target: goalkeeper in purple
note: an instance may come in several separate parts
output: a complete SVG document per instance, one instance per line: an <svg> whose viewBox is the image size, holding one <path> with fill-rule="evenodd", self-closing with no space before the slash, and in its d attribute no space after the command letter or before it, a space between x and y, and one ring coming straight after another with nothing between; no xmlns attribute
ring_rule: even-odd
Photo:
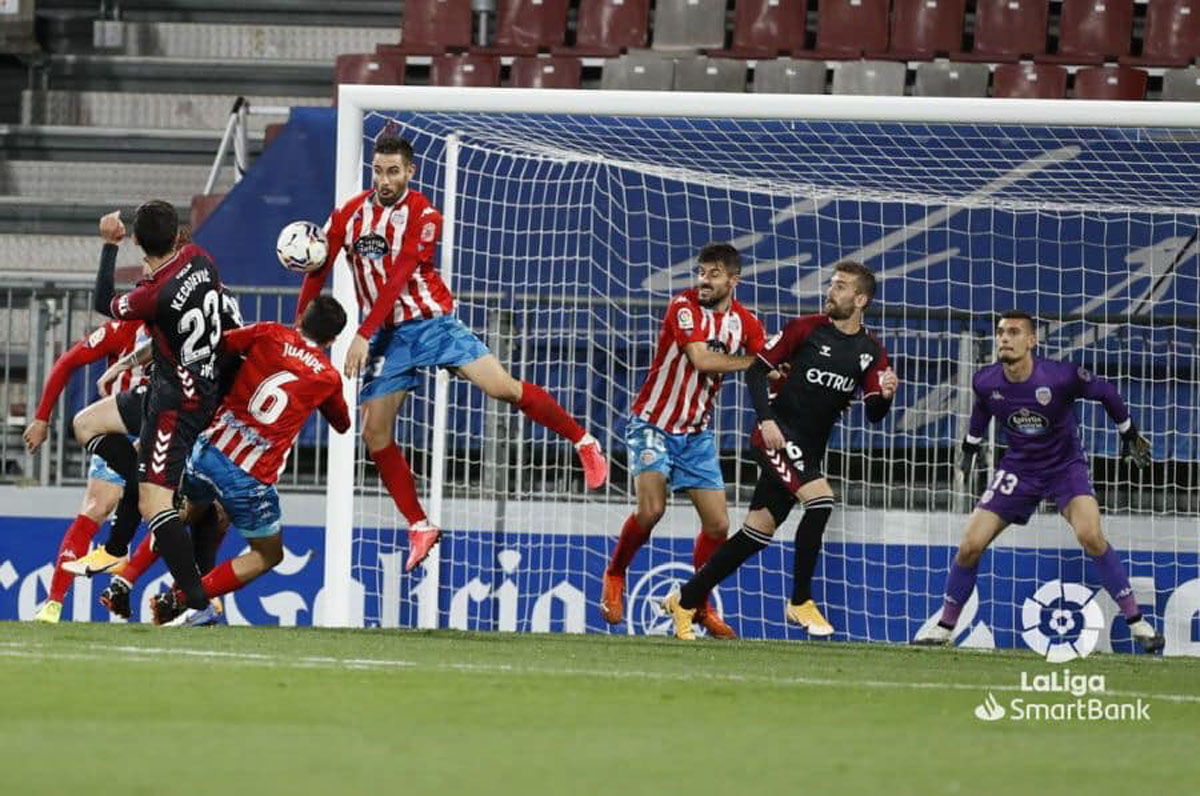
<svg viewBox="0 0 1200 796"><path fill-rule="evenodd" d="M1150 466L1150 446L1134 425L1123 400L1110 383L1073 364L1035 357L1036 332L1034 319L1023 311L1004 312L997 326L998 362L979 371L972 380L975 397L959 467L968 483L989 420L993 417L1006 428L1009 447L970 518L947 579L944 602L938 624L914 641L929 645L950 643L961 611L975 587L979 561L986 548L1010 524L1025 525L1043 499L1052 499L1073 530L1081 546L1095 564L1102 584L1119 608L1134 638L1146 652L1160 652L1165 641L1141 614L1123 562L1101 532L1100 511L1092 485L1073 410L1077 399L1100 401L1122 435L1121 457L1141 469Z"/></svg>

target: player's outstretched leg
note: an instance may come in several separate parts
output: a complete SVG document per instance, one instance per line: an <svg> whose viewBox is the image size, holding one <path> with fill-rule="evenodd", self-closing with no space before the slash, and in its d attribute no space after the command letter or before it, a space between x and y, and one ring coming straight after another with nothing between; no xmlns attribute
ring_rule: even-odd
<svg viewBox="0 0 1200 796"><path fill-rule="evenodd" d="M394 440L395 421L407 394L404 389L368 399L363 401L363 438L370 456L375 464L381 480L398 509L405 517L409 525L408 535L409 553L405 565L405 572L410 572L422 563L440 539L441 531L428 522L418 497L414 478L410 466Z"/></svg>
<svg viewBox="0 0 1200 796"><path fill-rule="evenodd" d="M1081 546L1093 561L1103 586L1117 605L1130 630L1132 637L1144 651L1152 653L1161 652L1165 645L1165 640L1143 616L1132 588L1126 567L1115 550L1107 541L1100 530L1100 511L1096 499L1089 495L1080 495L1073 498L1062 513L1071 525Z"/></svg>
<svg viewBox="0 0 1200 796"><path fill-rule="evenodd" d="M793 591L785 612L787 621L800 625L813 637L827 637L833 634L834 628L823 615L812 596L811 589L813 576L821 548L823 534L833 510L834 500L832 495L810 498L804 504L804 513L798 526L795 538Z"/></svg>
<svg viewBox="0 0 1200 796"><path fill-rule="evenodd" d="M492 397L510 403L535 422L554 431L574 445L583 469L587 488L593 490L601 488L608 479L608 463L597 440L589 434L540 386L527 382L519 382L506 371L494 355L488 354L457 368L459 373Z"/></svg>
<svg viewBox="0 0 1200 796"><path fill-rule="evenodd" d="M980 557L993 540L1009 523L993 512L977 508L969 519L964 536L948 574L943 605L938 622L925 632L918 635L911 643L921 646L939 646L949 644L952 640L960 614L975 587Z"/></svg>

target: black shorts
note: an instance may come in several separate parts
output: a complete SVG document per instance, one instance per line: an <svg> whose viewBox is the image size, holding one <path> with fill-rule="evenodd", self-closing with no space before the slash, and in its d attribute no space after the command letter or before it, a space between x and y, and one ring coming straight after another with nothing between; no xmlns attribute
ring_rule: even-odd
<svg viewBox="0 0 1200 796"><path fill-rule="evenodd" d="M140 444L138 454L138 482L155 484L174 490L178 488L193 446L200 433L208 427L218 405L214 397L183 397L178 390L168 386L153 385L145 404L145 413L140 434Z"/></svg>
<svg viewBox="0 0 1200 796"><path fill-rule="evenodd" d="M148 393L148 386L143 383L137 387L117 394L115 400L119 415L128 434L136 436L140 434L142 423L145 413L145 404Z"/></svg>
<svg viewBox="0 0 1200 796"><path fill-rule="evenodd" d="M760 428L756 428L751 435L751 447L764 472L759 477L773 477L785 488L788 493L793 494L805 484L823 478L824 446L808 445L795 441L796 437L785 425L779 424L786 441L784 447L773 450L766 450Z"/></svg>

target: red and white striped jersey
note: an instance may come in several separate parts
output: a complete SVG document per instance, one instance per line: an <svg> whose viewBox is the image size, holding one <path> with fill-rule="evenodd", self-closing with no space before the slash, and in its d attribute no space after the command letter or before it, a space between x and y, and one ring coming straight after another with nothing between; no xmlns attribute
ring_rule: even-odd
<svg viewBox="0 0 1200 796"><path fill-rule="evenodd" d="M685 347L692 342L706 342L711 349L732 355L757 354L765 343L765 330L755 315L734 299L728 311L721 312L701 307L696 289L689 289L675 297L669 304L651 369L633 405L633 413L648 423L668 433L692 433L704 430L710 420L712 403L721 386L723 373L700 373L687 356Z"/></svg>
<svg viewBox="0 0 1200 796"><path fill-rule="evenodd" d="M323 350L305 338L297 329L276 323L259 323L226 332L223 337L226 350L245 357L232 386L219 407L210 426L202 435L237 466L264 484L274 484L284 468L296 437L314 409L319 409L334 428L343 433L350 425L349 411L343 397L341 377Z"/></svg>
<svg viewBox="0 0 1200 796"><path fill-rule="evenodd" d="M375 190L371 189L356 196L332 214L326 229L329 251L325 266L306 277L298 307L298 317L312 298L319 293L339 249L344 251L353 276L360 308L365 316L358 333L367 339L380 327L450 314L453 309L453 298L434 265L434 254L441 235L442 217L423 194L410 189L392 206L383 206L374 201Z"/></svg>
<svg viewBox="0 0 1200 796"><path fill-rule="evenodd" d="M37 420L48 421L54 406L75 370L104 358L109 366L152 340L143 322L136 321L110 321L99 327L69 349L55 362L48 377L35 416ZM141 386L149 380L145 367L138 365L123 372L112 382L110 395Z"/></svg>

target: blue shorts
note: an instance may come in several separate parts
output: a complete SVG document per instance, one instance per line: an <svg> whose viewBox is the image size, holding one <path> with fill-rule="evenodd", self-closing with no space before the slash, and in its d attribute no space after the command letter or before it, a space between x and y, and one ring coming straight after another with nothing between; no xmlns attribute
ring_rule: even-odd
<svg viewBox="0 0 1200 796"><path fill-rule="evenodd" d="M468 364L490 353L482 341L454 316L442 316L436 318L405 322L396 327L379 329L369 343L368 361L364 372L360 400L364 401L401 391L411 390L419 384L418 368L427 367L453 368Z"/></svg>
<svg viewBox="0 0 1200 796"><path fill-rule="evenodd" d="M106 460L97 455L92 455L88 475L88 480L97 480L109 483L124 488L125 481L120 474L113 470L109 466Z"/></svg>
<svg viewBox="0 0 1200 796"><path fill-rule="evenodd" d="M661 472L667 479L672 491L699 489L724 490L725 486L719 465L714 436L711 430L693 433L667 433L635 416L627 426L625 440L630 452L629 462L632 475L636 478L641 473L651 471Z"/></svg>
<svg viewBox="0 0 1200 796"><path fill-rule="evenodd" d="M1095 496L1086 462L1074 460L1056 471L1024 471L1018 466L1007 466L1002 458L991 482L976 506L994 513L1009 524L1026 525L1043 499L1053 499L1060 514L1074 498L1080 496Z"/></svg>
<svg viewBox="0 0 1200 796"><path fill-rule="evenodd" d="M186 466L180 493L195 505L206 506L216 500L220 501L234 528L246 539L268 537L281 532L281 512L276 486L262 483L236 465L206 440L200 439L194 445Z"/></svg>

